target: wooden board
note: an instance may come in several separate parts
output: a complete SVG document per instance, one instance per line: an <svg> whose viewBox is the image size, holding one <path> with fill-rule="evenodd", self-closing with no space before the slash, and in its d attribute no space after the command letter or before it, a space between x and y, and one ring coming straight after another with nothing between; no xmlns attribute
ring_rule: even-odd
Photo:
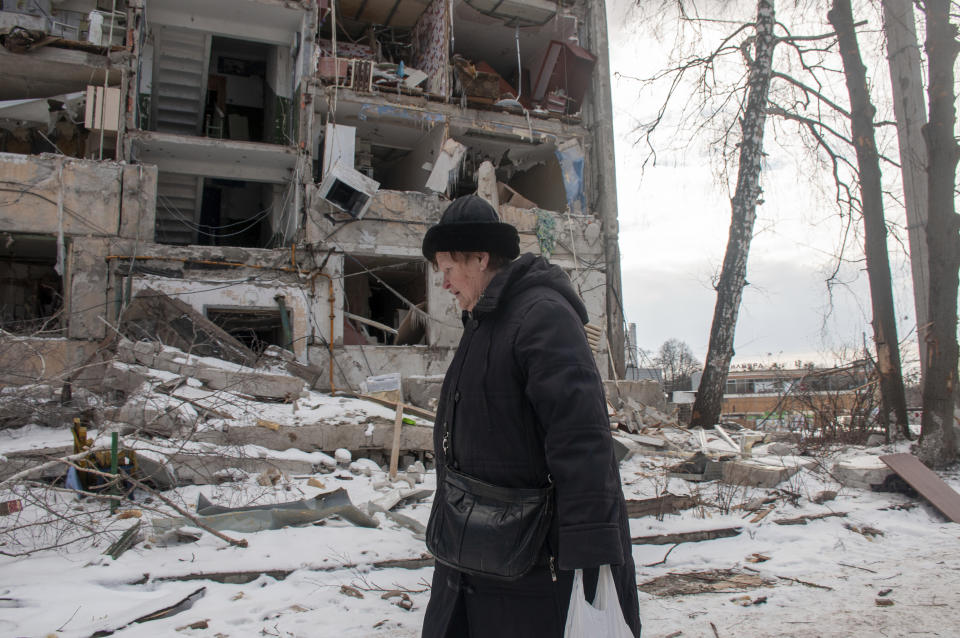
<svg viewBox="0 0 960 638"><path fill-rule="evenodd" d="M912 454L901 453L897 454L879 456L881 460L948 518L955 523L960 523L960 494L954 490Z"/></svg>

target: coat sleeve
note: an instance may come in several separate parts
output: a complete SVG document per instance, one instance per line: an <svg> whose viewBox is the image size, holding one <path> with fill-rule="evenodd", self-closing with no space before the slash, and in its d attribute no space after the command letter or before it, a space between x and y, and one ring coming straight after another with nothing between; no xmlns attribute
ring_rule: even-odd
<svg viewBox="0 0 960 638"><path fill-rule="evenodd" d="M525 374L525 393L544 429L546 461L554 483L559 527L559 545L557 552L560 569L590 568L605 564L620 564L624 562L619 523L620 483L613 459L613 448L601 379L585 336L581 321L566 300L547 298L536 301L527 311L517 335L516 349L518 362Z"/></svg>

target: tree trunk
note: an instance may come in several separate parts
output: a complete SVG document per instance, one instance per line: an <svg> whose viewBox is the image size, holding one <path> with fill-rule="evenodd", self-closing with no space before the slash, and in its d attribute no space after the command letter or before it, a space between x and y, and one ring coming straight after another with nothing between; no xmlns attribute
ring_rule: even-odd
<svg viewBox="0 0 960 638"><path fill-rule="evenodd" d="M957 387L958 357L957 325L958 277L960 273L960 218L955 212L954 188L959 149L954 137L955 120L954 65L958 50L956 26L949 23L950 0L927 0L926 7L929 119L923 130L928 152L928 190L929 196L927 236L930 274L929 307L930 327L926 340L928 367L923 389L922 432L918 455L929 467L942 468L956 462L958 455L953 421Z"/></svg>
<svg viewBox="0 0 960 638"><path fill-rule="evenodd" d="M865 239L865 252L873 316L872 322L881 390L881 421L889 433L889 416L892 411L901 435L909 438L905 395L902 377L887 245L887 235L882 198L882 180L875 140L873 119L876 111L870 100L866 79L866 68L862 61L854 25L850 0L834 0L833 7L828 13L828 19L836 30L851 107L851 131L857 158Z"/></svg>
<svg viewBox="0 0 960 638"><path fill-rule="evenodd" d="M693 408L691 424L697 426L711 426L719 421L729 365L734 353L734 336L743 290L746 283L746 266L756 215L756 209L761 192L760 177L763 154L763 140L769 89L772 72L772 58L776 40L774 36L775 15L774 0L758 0L754 55L749 72L747 101L741 121L742 139L740 149L737 184L732 202L732 216L725 256L717 289L717 297L705 366Z"/></svg>
<svg viewBox="0 0 960 638"><path fill-rule="evenodd" d="M928 309L929 268L926 235L927 213L927 199L926 150L922 135L922 128L926 123L921 67L912 0L882 0L888 59L898 134L898 141L910 252L919 350L922 378L926 377L926 336L929 325Z"/></svg>

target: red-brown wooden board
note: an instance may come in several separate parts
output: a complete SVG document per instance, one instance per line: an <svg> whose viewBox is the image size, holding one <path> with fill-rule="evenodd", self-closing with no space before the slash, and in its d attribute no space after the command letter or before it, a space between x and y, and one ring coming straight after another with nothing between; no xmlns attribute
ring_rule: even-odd
<svg viewBox="0 0 960 638"><path fill-rule="evenodd" d="M954 490L912 454L902 453L898 454L879 456L882 461L953 522L960 523L960 493Z"/></svg>

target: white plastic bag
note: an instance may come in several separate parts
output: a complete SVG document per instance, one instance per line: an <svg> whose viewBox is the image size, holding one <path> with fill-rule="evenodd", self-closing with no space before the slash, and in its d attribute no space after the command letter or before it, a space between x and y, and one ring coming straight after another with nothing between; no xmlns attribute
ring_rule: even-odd
<svg viewBox="0 0 960 638"><path fill-rule="evenodd" d="M592 606L585 598L583 582L583 573L580 568L575 571L574 579L565 629L564 638L634 638L632 632L623 617L609 564L599 567L599 575L596 595Z"/></svg>

